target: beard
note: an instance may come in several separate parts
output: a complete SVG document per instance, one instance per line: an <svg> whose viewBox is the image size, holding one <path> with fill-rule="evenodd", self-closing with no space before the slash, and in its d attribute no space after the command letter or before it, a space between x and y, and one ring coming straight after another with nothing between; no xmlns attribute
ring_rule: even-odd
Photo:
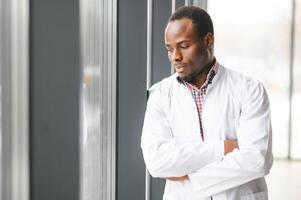
<svg viewBox="0 0 301 200"><path fill-rule="evenodd" d="M207 75L210 70L212 67L215 61L215 59L214 58L213 62L210 62L202 66L197 67L197 69L196 69L189 74L183 74L179 73L178 75L180 79L184 81L192 84L196 84L198 80L201 76L202 73L203 75L203 73Z"/></svg>
<svg viewBox="0 0 301 200"><path fill-rule="evenodd" d="M201 74L203 70L197 70L199 71L195 71L190 74L187 75L183 74L179 74L179 76L183 81L193 84L196 82L199 75L200 74Z"/></svg>
<svg viewBox="0 0 301 200"><path fill-rule="evenodd" d="M198 67L197 67L189 74L179 74L179 76L182 80L192 84L195 84L202 73L206 73L207 74L210 70L214 62L215 61L211 62L209 58L210 57L210 53L209 53L207 48L203 46L202 45L199 49L199 50L198 54L201 55L201 59L199 60L203 60L203 62L200 62ZM204 62L204 60L205 60L207 61Z"/></svg>

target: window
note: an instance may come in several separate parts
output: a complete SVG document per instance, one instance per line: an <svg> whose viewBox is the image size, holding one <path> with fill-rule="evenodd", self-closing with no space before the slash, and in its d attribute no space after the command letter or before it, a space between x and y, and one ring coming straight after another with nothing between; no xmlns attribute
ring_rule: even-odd
<svg viewBox="0 0 301 200"><path fill-rule="evenodd" d="M284 158L288 157L289 133L289 110L290 96L289 92L290 82L290 49L292 9L291 1L273 0L259 1L261 0L250 0L246 1L234 0L223 1L215 0L210 0L208 3L208 11L212 18L215 28L215 54L218 60L225 66L255 77L263 82L266 88L270 98L272 112L273 138L273 152L275 157Z"/></svg>

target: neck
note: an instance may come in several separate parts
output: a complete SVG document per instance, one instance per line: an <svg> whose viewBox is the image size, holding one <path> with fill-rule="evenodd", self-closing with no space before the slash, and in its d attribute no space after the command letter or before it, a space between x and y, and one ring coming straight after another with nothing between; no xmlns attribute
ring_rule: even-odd
<svg viewBox="0 0 301 200"><path fill-rule="evenodd" d="M207 78L207 76L210 70L214 64L215 62L215 58L214 58L203 68L202 72L201 70L193 84L198 88L199 88L206 82Z"/></svg>

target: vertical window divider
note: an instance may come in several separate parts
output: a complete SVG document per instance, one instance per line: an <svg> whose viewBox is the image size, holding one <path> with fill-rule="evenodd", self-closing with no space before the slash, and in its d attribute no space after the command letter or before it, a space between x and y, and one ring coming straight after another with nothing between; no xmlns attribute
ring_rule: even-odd
<svg viewBox="0 0 301 200"><path fill-rule="evenodd" d="M2 114L1 122L2 126L1 135L1 178L1 199L19 200L20 199L29 200L29 122L29 36L29 0L2 0L1 3L0 21L1 31L0 48L1 58L0 62L1 66L1 100Z"/></svg>
<svg viewBox="0 0 301 200"><path fill-rule="evenodd" d="M152 83L152 41L153 21L152 22L153 15L153 0L148 0L147 3L147 58L146 69L147 67L146 73L147 71L146 78L146 90L147 92L150 88ZM151 177L146 167L145 178L145 200L150 200L151 198Z"/></svg>
<svg viewBox="0 0 301 200"><path fill-rule="evenodd" d="M296 0L292 0L292 14L291 27L290 54L290 60L289 79L289 118L288 145L288 160L291 160L292 146L292 100L293 90L294 84L293 86L294 80L293 81L294 75L293 77L294 54L295 34L295 30L296 12Z"/></svg>

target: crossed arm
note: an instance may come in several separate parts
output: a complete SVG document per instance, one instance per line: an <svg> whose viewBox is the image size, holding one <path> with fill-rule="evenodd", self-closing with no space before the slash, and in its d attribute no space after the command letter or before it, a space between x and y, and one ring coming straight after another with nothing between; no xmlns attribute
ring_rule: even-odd
<svg viewBox="0 0 301 200"><path fill-rule="evenodd" d="M224 140L224 155L225 155L231 152L236 148L240 148L238 146L238 144L236 140ZM182 181L189 180L189 179L188 175L184 175L186 176L174 177L165 177L162 179L164 179L172 181Z"/></svg>
<svg viewBox="0 0 301 200"><path fill-rule="evenodd" d="M271 167L273 159L271 150L272 134L271 128L269 102L265 91L262 84L251 84L246 86L246 90L241 97L241 101L243 102L239 125L237 132L237 141L219 141L216 143L202 143L200 142L178 143L174 138L165 114L162 108L161 95L155 92L150 96L146 113L141 144L146 165L150 173L154 177L158 177L167 179L173 181L178 181L189 180L194 190L201 191L202 195L206 196L220 192L243 184L255 179L260 178L268 174ZM237 148L239 142L239 149Z"/></svg>

